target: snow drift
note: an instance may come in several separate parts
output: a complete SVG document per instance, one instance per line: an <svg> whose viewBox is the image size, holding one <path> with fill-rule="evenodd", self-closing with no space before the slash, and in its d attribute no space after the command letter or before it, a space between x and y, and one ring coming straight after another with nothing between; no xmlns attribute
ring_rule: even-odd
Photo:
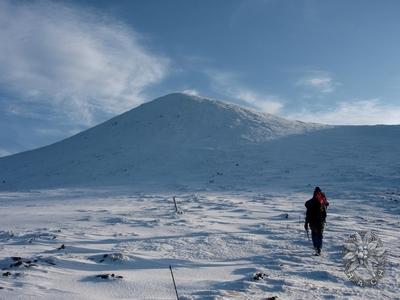
<svg viewBox="0 0 400 300"><path fill-rule="evenodd" d="M210 188L246 188L252 186L300 186L319 183L327 185L331 183L354 184L398 184L400 165L397 158L400 148L400 126L328 126L288 120L275 116L256 112L235 105L184 94L176 93L159 98L67 139L49 146L0 159L0 190L73 186L97 186L128 185L136 188L155 187L183 188L187 186L206 186Z"/></svg>

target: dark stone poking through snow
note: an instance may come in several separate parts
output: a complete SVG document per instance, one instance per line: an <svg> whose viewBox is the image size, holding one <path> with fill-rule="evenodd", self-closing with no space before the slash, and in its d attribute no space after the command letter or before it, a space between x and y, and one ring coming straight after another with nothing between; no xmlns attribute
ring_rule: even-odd
<svg viewBox="0 0 400 300"><path fill-rule="evenodd" d="M22 258L20 257L9 257L14 261L22 261Z"/></svg>
<svg viewBox="0 0 400 300"><path fill-rule="evenodd" d="M9 266L9 268L25 267L25 268L36 267L39 265L35 264L37 261L37 259L32 260L26 259L19 257L10 257L10 259L15 263L11 263ZM6 267L5 269L7 269Z"/></svg>
<svg viewBox="0 0 400 300"><path fill-rule="evenodd" d="M122 279L123 277L124 276L116 275L113 273L111 274L100 274L95 276L102 279Z"/></svg>
<svg viewBox="0 0 400 300"><path fill-rule="evenodd" d="M262 272L258 272L253 275L253 279L256 281L264 280L269 276Z"/></svg>
<svg viewBox="0 0 400 300"><path fill-rule="evenodd" d="M18 267L22 265L24 263L22 261L18 261L15 263L10 265L10 267Z"/></svg>
<svg viewBox="0 0 400 300"><path fill-rule="evenodd" d="M12 275L15 277L17 277L21 276L21 273L16 273L12 274L11 272L8 271L4 273L3 272L2 276L7 277L8 277Z"/></svg>
<svg viewBox="0 0 400 300"><path fill-rule="evenodd" d="M57 250L61 250L65 249L65 245L63 244L58 248L57 249Z"/></svg>
<svg viewBox="0 0 400 300"><path fill-rule="evenodd" d="M276 300L279 298L277 296L274 296L266 298L266 300Z"/></svg>

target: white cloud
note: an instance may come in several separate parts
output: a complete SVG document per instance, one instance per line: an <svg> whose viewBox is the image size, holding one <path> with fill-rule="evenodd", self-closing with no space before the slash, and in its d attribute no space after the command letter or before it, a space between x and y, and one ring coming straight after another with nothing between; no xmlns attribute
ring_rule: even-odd
<svg viewBox="0 0 400 300"><path fill-rule="evenodd" d="M349 102L340 102L334 109L327 111L318 111L314 112L304 111L299 113L288 115L288 117L308 122L315 122L336 125L366 125L385 124L389 125L400 124L400 106L392 106L381 103L380 99L368 99L370 100L365 100Z"/></svg>
<svg viewBox="0 0 400 300"><path fill-rule="evenodd" d="M53 137L61 137L66 135L66 134L71 136L78 133L82 129L70 129L66 130L65 128L37 128L33 131L40 136Z"/></svg>
<svg viewBox="0 0 400 300"><path fill-rule="evenodd" d="M283 106L282 101L279 97L273 96L265 96L261 95L249 90L241 88L238 88L237 93L237 97L242 100L246 101L248 103L253 105L261 110L261 111L273 114L277 113L281 110Z"/></svg>
<svg viewBox="0 0 400 300"><path fill-rule="evenodd" d="M64 113L69 119L82 124L93 124L96 111L111 114L119 113L143 102L143 92L146 87L163 79L168 69L168 60L149 53L141 44L139 35L127 26L103 16L99 16L97 12L86 10L80 7L67 6L58 2L15 2L1 1L0 9L0 86L6 87L9 92L17 95L18 101L14 106L22 106L27 103L40 103L52 108L55 113Z"/></svg>
<svg viewBox="0 0 400 300"><path fill-rule="evenodd" d="M199 96L199 92L197 90L193 89L186 89L182 91L182 92L186 94L195 96Z"/></svg>
<svg viewBox="0 0 400 300"><path fill-rule="evenodd" d="M11 152L7 151L8 150L2 149L0 147L0 157L6 156L11 154Z"/></svg>
<svg viewBox="0 0 400 300"><path fill-rule="evenodd" d="M213 88L221 93L238 100L240 100L257 109L261 111L273 114L279 113L283 105L283 100L277 96L271 95L265 95L254 91L240 84L238 76L234 73L228 72L224 72L212 70L208 70L205 72L210 79L213 87Z"/></svg>
<svg viewBox="0 0 400 300"><path fill-rule="evenodd" d="M335 91L336 87L340 85L338 82L334 81L332 77L329 73L321 71L312 71L297 81L296 84L298 86L304 87L311 90L315 92L324 93L331 93Z"/></svg>

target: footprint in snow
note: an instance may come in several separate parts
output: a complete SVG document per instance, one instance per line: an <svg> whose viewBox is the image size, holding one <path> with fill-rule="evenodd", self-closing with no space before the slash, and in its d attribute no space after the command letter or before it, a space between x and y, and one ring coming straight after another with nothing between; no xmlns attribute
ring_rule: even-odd
<svg viewBox="0 0 400 300"><path fill-rule="evenodd" d="M124 261L128 261L131 259L119 252L116 253L102 254L96 255L89 257L89 259L98 263L119 263Z"/></svg>

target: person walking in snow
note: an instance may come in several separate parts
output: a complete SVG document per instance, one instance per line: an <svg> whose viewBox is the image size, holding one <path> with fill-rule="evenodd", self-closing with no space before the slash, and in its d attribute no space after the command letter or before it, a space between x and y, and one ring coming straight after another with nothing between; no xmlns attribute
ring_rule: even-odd
<svg viewBox="0 0 400 300"><path fill-rule="evenodd" d="M307 209L304 227L307 232L309 228L311 229L312 239L313 245L317 255L321 254L323 235L324 226L326 222L327 208L329 204L324 193L323 193L319 187L316 187L314 191L313 196L310 200L306 201L305 205Z"/></svg>

